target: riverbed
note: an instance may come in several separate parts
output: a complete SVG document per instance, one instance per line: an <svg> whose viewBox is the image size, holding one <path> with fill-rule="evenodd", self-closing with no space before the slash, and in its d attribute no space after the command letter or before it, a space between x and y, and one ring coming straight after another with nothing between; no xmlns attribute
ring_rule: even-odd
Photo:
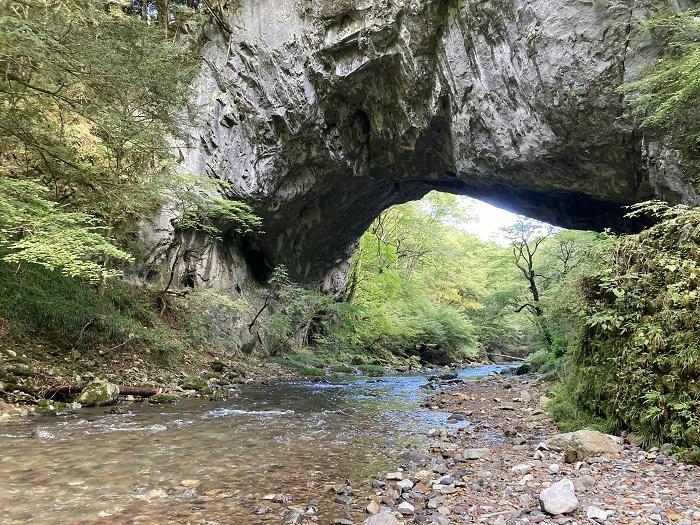
<svg viewBox="0 0 700 525"><path fill-rule="evenodd" d="M0 428L0 510L0 524L207 523L246 525L284 522L294 511L318 515L319 523L330 523L339 518L361 520L365 503L358 493L369 490L371 480L392 468L407 451L425 444L427 429L447 426L447 414L421 408L427 376L405 375L374 378L348 376L321 382L285 382L263 385L243 385L236 398L219 404L193 398L170 406L128 405L121 414L108 407L82 410L78 415L39 418ZM480 366L461 370L460 378L481 377L504 366ZM330 486L347 485L359 492L333 491ZM469 425L466 420L453 425Z"/></svg>

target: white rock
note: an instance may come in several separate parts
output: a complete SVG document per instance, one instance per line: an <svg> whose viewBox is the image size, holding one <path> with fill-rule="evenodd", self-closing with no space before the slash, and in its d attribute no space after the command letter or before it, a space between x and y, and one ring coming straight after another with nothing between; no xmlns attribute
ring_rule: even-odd
<svg viewBox="0 0 700 525"><path fill-rule="evenodd" d="M593 519L603 521L607 520L612 513L609 511L603 510L597 507L593 506L588 506L587 511L587 519Z"/></svg>
<svg viewBox="0 0 700 525"><path fill-rule="evenodd" d="M398 505L397 510L403 515L413 515L415 511L415 510L414 506L409 503L404 501Z"/></svg>
<svg viewBox="0 0 700 525"><path fill-rule="evenodd" d="M401 472L390 472L386 474L385 479L390 480L402 480L403 478L403 473Z"/></svg>
<svg viewBox="0 0 700 525"><path fill-rule="evenodd" d="M557 464L550 464L548 467L549 472L556 474L560 472L560 466Z"/></svg>
<svg viewBox="0 0 700 525"><path fill-rule="evenodd" d="M511 471L515 473L515 474L522 475L528 474L531 470L532 469L531 465L525 464L519 464L512 467Z"/></svg>
<svg viewBox="0 0 700 525"><path fill-rule="evenodd" d="M564 514L572 512L578 508L579 502L576 496L573 482L566 477L558 482L553 484L541 492L539 497L542 510L552 515Z"/></svg>

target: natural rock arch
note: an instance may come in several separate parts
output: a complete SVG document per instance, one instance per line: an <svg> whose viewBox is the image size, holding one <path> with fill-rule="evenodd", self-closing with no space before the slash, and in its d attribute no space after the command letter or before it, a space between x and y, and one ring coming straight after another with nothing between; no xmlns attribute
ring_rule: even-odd
<svg viewBox="0 0 700 525"><path fill-rule="evenodd" d="M676 169L620 120L624 103L615 88L636 72L652 48L635 52L629 41L632 24L647 11L639 0L342 0L244 0L228 17L229 28L211 27L204 49L205 66L195 89L198 116L190 142L181 148L185 170L232 181L231 198L245 199L264 219L265 234L228 246L236 265L245 259L259 281L274 264L284 263L298 280L337 288L335 269L344 264L355 241L383 208L422 196L433 188L477 197L544 220L572 228L626 228L621 206L656 196L675 201L699 202L694 190L682 182Z"/></svg>

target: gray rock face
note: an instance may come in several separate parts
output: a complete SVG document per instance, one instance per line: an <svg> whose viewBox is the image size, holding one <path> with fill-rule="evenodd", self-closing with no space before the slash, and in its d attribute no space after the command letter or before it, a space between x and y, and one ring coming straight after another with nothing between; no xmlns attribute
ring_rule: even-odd
<svg viewBox="0 0 700 525"><path fill-rule="evenodd" d="M614 88L633 77L655 53L652 41L640 47L629 43L631 22L644 17L653 0L490 0L238 0L226 15L228 30L212 24L205 34L203 70L193 87L194 116L189 139L178 144L184 172L230 180L230 197L248 202L264 220L264 234L214 243L196 232L174 243L170 217L165 212L143 231L142 240L153 248L144 264L129 277L138 282L167 279L172 267L176 276L174 286L209 286L237 291L257 311L263 301L259 287L276 264L285 264L294 279L331 292L344 288L348 260L356 241L381 209L419 197L434 189L474 196L544 220L571 227L627 229L619 206L658 195L670 201L700 202L697 192L684 181L672 154L657 142L643 141L619 120L624 102ZM243 342L255 339L243 329Z"/></svg>
<svg viewBox="0 0 700 525"><path fill-rule="evenodd" d="M585 3L578 0L494 0L487 2L432 0L243 0L229 15L230 34L212 27L205 48L206 63L193 95L200 114L189 144L181 144L185 170L232 181L231 197L249 201L264 219L266 235L233 244L259 279L276 263L285 263L295 278L330 289L342 286L345 264L354 242L380 210L418 197L433 189L462 193L505 205L514 210L571 227L622 227L620 205L654 196L656 187L668 199L696 201L696 196L670 168L658 168L659 151L651 155L619 121L622 101L614 88L639 68L645 53L634 55L628 42L631 21L643 15L642 1L624 0Z"/></svg>

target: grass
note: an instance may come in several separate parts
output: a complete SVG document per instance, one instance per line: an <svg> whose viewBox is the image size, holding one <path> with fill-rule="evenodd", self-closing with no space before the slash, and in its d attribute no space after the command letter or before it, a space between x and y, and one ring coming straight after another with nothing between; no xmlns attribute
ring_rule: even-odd
<svg viewBox="0 0 700 525"><path fill-rule="evenodd" d="M369 364L365 364L363 365L359 365L357 368L364 373L369 376L374 377L379 377L385 375L385 369L381 366Z"/></svg>
<svg viewBox="0 0 700 525"><path fill-rule="evenodd" d="M339 365L334 365L330 367L330 370L335 373L339 373L348 374L353 373L355 372L355 368L346 364L337 364Z"/></svg>
<svg viewBox="0 0 700 525"><path fill-rule="evenodd" d="M273 360L278 363L291 368L301 375L319 377L325 375L325 369L335 373L353 373L357 370L371 377L379 377L385 375L385 368L379 365L366 363L366 356L345 353L321 352L317 349L301 348L293 352L274 357Z"/></svg>
<svg viewBox="0 0 700 525"><path fill-rule="evenodd" d="M93 286L38 267L28 266L18 271L6 264L0 264L0 316L9 322L11 334L18 339L31 338L59 348L86 348L96 344L126 344L131 340L145 337L148 329L158 333L159 323L154 306L142 290L137 291L121 285L110 287L102 298Z"/></svg>

